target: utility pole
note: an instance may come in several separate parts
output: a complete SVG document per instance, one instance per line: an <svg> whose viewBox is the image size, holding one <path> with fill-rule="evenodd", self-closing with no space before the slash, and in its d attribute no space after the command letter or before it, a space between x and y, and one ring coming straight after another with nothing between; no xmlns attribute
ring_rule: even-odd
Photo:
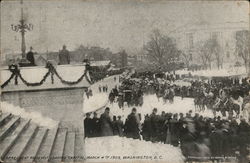
<svg viewBox="0 0 250 163"><path fill-rule="evenodd" d="M26 51L25 36L25 32L33 30L33 25L31 24L25 24L24 16L23 11L23 0L20 1L21 7L21 18L19 22L20 22L20 24L14 25L12 23L11 28L11 29L16 32L20 32L21 34L21 48L22 56L22 60L25 60L26 58Z"/></svg>

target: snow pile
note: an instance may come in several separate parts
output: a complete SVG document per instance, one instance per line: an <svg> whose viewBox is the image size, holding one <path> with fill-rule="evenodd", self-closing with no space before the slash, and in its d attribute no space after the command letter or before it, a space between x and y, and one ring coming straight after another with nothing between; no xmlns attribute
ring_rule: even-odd
<svg viewBox="0 0 250 163"><path fill-rule="evenodd" d="M83 108L83 113L86 113L94 111L99 109L106 105L107 105L108 101L108 94L104 93L97 93L92 96L88 98L85 95L84 97L85 101L84 99Z"/></svg>
<svg viewBox="0 0 250 163"><path fill-rule="evenodd" d="M6 102L1 102L1 109L3 113L10 113L14 115L19 116L22 118L27 119L31 119L32 121L33 122L39 125L39 126L43 126L52 129L50 128L55 128L53 127L57 126L58 122L50 118L42 116L41 113L33 111L34 112L27 112L25 109L18 106L15 106Z"/></svg>
<svg viewBox="0 0 250 163"><path fill-rule="evenodd" d="M181 74L179 75L186 74L192 73L190 74L194 75L207 77L218 76L240 76L238 75L246 76L246 71L244 67L231 67L229 68L218 69L204 70L194 71L182 70L178 70L177 69L176 74Z"/></svg>
<svg viewBox="0 0 250 163"><path fill-rule="evenodd" d="M184 163L184 157L181 152L180 148L172 146L168 144L155 143L139 140L122 137L114 136L110 136L111 137L88 138L85 139L85 153L88 161L94 162L107 161L122 161L120 162L129 161L155 161L167 163ZM111 156L119 156L121 157L111 158ZM95 156L100 156L99 158L95 158Z"/></svg>

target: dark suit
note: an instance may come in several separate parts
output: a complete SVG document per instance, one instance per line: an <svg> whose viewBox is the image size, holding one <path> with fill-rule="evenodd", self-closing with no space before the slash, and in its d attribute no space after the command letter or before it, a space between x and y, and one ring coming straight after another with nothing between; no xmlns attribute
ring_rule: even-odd
<svg viewBox="0 0 250 163"><path fill-rule="evenodd" d="M70 64L70 60L69 51L65 49L66 50L61 50L59 54L59 64L61 65Z"/></svg>
<svg viewBox="0 0 250 163"><path fill-rule="evenodd" d="M103 113L100 118L101 136L113 136L113 132L111 119L109 115L110 114L104 113Z"/></svg>
<svg viewBox="0 0 250 163"><path fill-rule="evenodd" d="M29 51L26 56L27 60L30 62L30 66L35 66L34 53L31 51Z"/></svg>

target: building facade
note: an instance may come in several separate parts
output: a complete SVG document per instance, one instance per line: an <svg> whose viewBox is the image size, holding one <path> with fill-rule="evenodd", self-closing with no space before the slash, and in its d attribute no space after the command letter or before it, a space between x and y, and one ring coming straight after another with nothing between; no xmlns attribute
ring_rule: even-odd
<svg viewBox="0 0 250 163"><path fill-rule="evenodd" d="M200 46L206 41L210 39L218 40L217 41L221 49L220 52L220 58L224 67L233 66L237 64L242 64L243 60L235 53L236 45L236 32L243 30L249 30L249 24L246 22L229 22L223 23L211 24L207 22L199 22L179 29L170 35L176 40L177 47L184 53L182 57L183 60L188 59L189 61L189 65L202 65L201 57L198 51ZM213 55L212 60L212 68L216 67L216 59Z"/></svg>

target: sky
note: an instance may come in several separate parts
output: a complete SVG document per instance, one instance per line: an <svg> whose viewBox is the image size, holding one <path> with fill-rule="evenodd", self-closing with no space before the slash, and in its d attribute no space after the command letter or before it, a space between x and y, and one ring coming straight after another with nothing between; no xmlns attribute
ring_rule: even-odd
<svg viewBox="0 0 250 163"><path fill-rule="evenodd" d="M26 48L32 46L36 52L57 51L65 44L69 50L73 50L81 44L88 46L100 46L104 48L109 48L114 52L124 49L130 53L135 53L141 49L143 45L147 42L150 34L154 29L160 29L164 34L186 24L191 24L200 21L205 21L211 23L238 22L240 21L249 22L249 6L247 1L189 1L137 0L53 0L24 0L24 15L26 23L30 23L34 26L33 30L26 33ZM19 32L15 32L11 30L11 24L17 24L20 19L21 8L20 1L14 0L3 0L1 3L1 50L2 54L13 53L20 53L21 41L21 36Z"/></svg>

